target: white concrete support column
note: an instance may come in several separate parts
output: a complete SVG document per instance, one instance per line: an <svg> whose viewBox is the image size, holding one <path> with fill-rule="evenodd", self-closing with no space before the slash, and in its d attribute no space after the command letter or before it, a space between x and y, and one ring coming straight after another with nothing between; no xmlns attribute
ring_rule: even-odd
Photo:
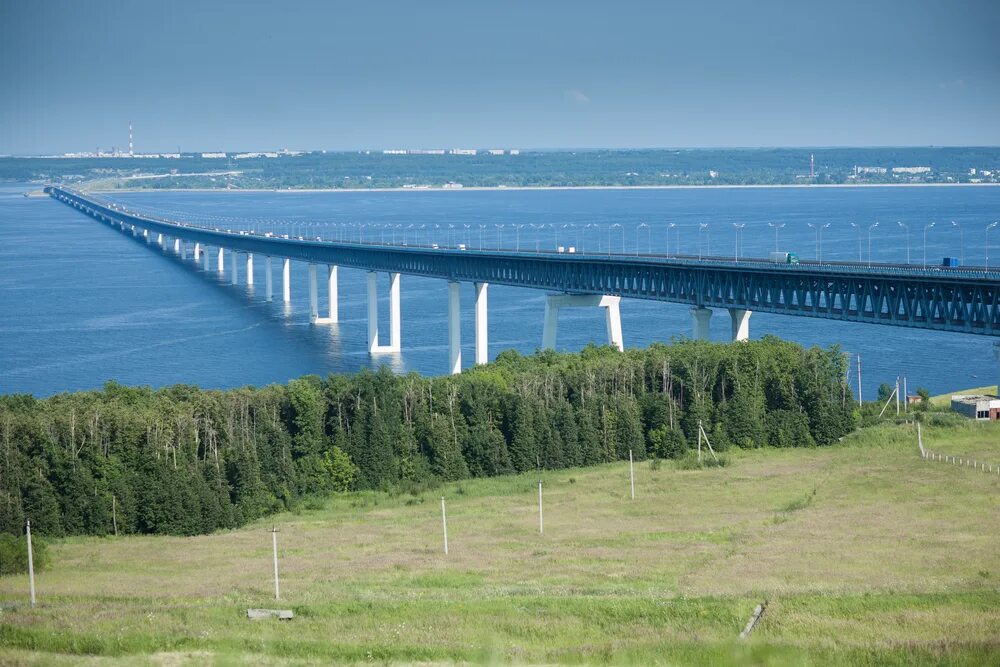
<svg viewBox="0 0 1000 667"><path fill-rule="evenodd" d="M335 265L328 265L327 270L327 279L328 313L327 320L331 323L338 322L339 318L338 272L338 267Z"/></svg>
<svg viewBox="0 0 1000 667"><path fill-rule="evenodd" d="M461 336L460 295L460 282L448 282L448 332L449 354L449 374L459 374L462 369Z"/></svg>
<svg viewBox="0 0 1000 667"><path fill-rule="evenodd" d="M180 251L181 243L181 239L179 238L175 238L174 240L173 249L175 253L179 253Z"/></svg>
<svg viewBox="0 0 1000 667"><path fill-rule="evenodd" d="M309 296L310 322L315 324L318 319L318 301L317 286L316 265L312 263L308 263L308 290Z"/></svg>
<svg viewBox="0 0 1000 667"><path fill-rule="evenodd" d="M235 249L230 251L231 275L231 282L234 286L238 284L239 276L238 257L238 253Z"/></svg>
<svg viewBox="0 0 1000 667"><path fill-rule="evenodd" d="M148 230L143 230L143 234L147 245L151 243L151 238L150 234Z"/></svg>
<svg viewBox="0 0 1000 667"><path fill-rule="evenodd" d="M247 253L246 262L246 275L247 273L246 284L251 287L254 283L254 258L252 253Z"/></svg>
<svg viewBox="0 0 1000 667"><path fill-rule="evenodd" d="M193 249L194 259L196 263L201 259L202 249L201 244L196 242Z"/></svg>
<svg viewBox="0 0 1000 667"><path fill-rule="evenodd" d="M475 364L480 365L488 363L489 359L488 352L488 283L475 283Z"/></svg>
<svg viewBox="0 0 1000 667"><path fill-rule="evenodd" d="M136 227L134 226L132 226L131 231L132 231L132 235L134 238L138 236L138 231Z"/></svg>
<svg viewBox="0 0 1000 667"><path fill-rule="evenodd" d="M606 331L609 344L615 347L620 351L624 350L622 328L620 314L620 297L603 297L601 306L604 308L605 314Z"/></svg>
<svg viewBox="0 0 1000 667"><path fill-rule="evenodd" d="M270 256L266 256L265 261L265 297L267 302L271 302L273 298L273 287L272 264L272 259Z"/></svg>
<svg viewBox="0 0 1000 667"><path fill-rule="evenodd" d="M220 246L217 252L217 272L224 273L224 269L225 263L224 259L225 253L225 249Z"/></svg>
<svg viewBox="0 0 1000 667"><path fill-rule="evenodd" d="M367 274L367 311L368 319L367 325L369 353L375 353L379 347L378 315L377 292L377 273L370 270Z"/></svg>
<svg viewBox="0 0 1000 667"><path fill-rule="evenodd" d="M210 255L206 248L203 254L204 269L206 272L210 270Z"/></svg>
<svg viewBox="0 0 1000 667"><path fill-rule="evenodd" d="M164 238L162 233L158 233L160 234L157 234L157 241L156 241L159 246L162 247L164 246Z"/></svg>
<svg viewBox="0 0 1000 667"><path fill-rule="evenodd" d="M390 338L388 348L392 351L398 352L401 348L400 289L400 273L396 272L389 274L390 280L390 299L389 310Z"/></svg>
<svg viewBox="0 0 1000 667"><path fill-rule="evenodd" d="M708 340L710 337L710 322L713 310L699 306L689 309L692 315L693 327L693 338L697 340Z"/></svg>
<svg viewBox="0 0 1000 667"><path fill-rule="evenodd" d="M283 258L282 270L283 290L283 303L291 303L290 292L290 259L286 258Z"/></svg>
<svg viewBox="0 0 1000 667"><path fill-rule="evenodd" d="M607 343L623 351L623 338L620 314L620 297L616 296L593 294L551 294L546 296L545 313L543 329L543 349L555 349L558 329L558 314L560 309L566 307L600 307L605 309L605 320L607 339Z"/></svg>
<svg viewBox="0 0 1000 667"><path fill-rule="evenodd" d="M752 311L744 309L730 308L729 311L731 317L732 331L732 341L745 341L749 340L749 321Z"/></svg>
<svg viewBox="0 0 1000 667"><path fill-rule="evenodd" d="M185 241L181 240L180 243L180 249L181 259L186 261L187 257L187 245Z"/></svg>

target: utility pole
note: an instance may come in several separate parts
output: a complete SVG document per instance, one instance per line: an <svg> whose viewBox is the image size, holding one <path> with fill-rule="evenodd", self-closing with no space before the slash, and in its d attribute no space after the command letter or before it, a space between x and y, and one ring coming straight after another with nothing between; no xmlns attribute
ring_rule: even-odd
<svg viewBox="0 0 1000 667"><path fill-rule="evenodd" d="M29 577L30 605L33 609L36 605L36 599L34 575L33 562L33 554L31 534L30 518L26 523L26 532L27 550Z"/></svg>
<svg viewBox="0 0 1000 667"><path fill-rule="evenodd" d="M858 386L858 402L860 408L862 405L862 377L861 356L859 352L857 355L857 364Z"/></svg>

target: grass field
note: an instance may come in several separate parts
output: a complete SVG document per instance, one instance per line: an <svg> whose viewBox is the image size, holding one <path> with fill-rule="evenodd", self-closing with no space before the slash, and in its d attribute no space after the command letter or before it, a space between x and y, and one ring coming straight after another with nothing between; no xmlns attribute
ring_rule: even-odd
<svg viewBox="0 0 1000 667"><path fill-rule="evenodd" d="M272 519L279 532L282 601L273 601L270 521L239 530L200 537L73 538L51 544L52 566L37 577L40 604L34 611L26 605L26 576L0 578L0 663L219 663L288 664L342 662L383 663L841 664L997 664L1000 659L1000 477L920 459L912 426L879 426L825 449L729 451L727 467L685 471L670 462L636 464L636 500L630 500L627 463L541 474L545 490L545 533L538 534L537 475L466 481L417 496L358 492ZM970 424L924 431L928 448L964 447L991 452L1000 464L1000 427ZM290 622L246 620L247 607L292 608L297 616ZM743 643L736 638L755 606L766 598L770 605L752 637ZM450 554L443 555L440 510L440 495L447 499Z"/></svg>

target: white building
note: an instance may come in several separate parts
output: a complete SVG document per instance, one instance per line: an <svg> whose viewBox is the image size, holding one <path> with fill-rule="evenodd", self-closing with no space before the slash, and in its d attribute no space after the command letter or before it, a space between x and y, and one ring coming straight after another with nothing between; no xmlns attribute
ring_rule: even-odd
<svg viewBox="0 0 1000 667"><path fill-rule="evenodd" d="M916 167L893 167L892 169L893 173L920 174L928 173L931 172L931 168L926 166L918 166Z"/></svg>

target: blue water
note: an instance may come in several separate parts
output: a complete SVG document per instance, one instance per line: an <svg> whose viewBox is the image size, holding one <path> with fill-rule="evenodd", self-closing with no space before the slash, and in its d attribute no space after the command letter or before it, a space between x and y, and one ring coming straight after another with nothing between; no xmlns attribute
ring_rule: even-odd
<svg viewBox="0 0 1000 667"><path fill-rule="evenodd" d="M446 287L444 281L402 276L402 353L370 357L367 352L365 272L341 268L339 325L309 325L305 265L292 263L292 307L264 301L264 261L255 263L255 287L229 285L229 278L130 239L55 201L21 197L26 187L0 187L0 393L29 392L40 396L101 386L106 380L157 386L180 383L219 388L280 382L309 373L351 372L385 363L397 372L444 373L447 364ZM927 230L927 262L964 254L967 263L983 264L986 253L985 227L1000 211L1000 187L923 188L507 191L344 193L128 193L113 196L133 207L169 212L216 226L335 237L341 235L429 242L528 248L570 244L588 250L662 251L721 254L735 253L735 222L743 224L741 256L764 256L775 244L773 223L780 224L778 246L812 259L818 252L813 224L831 223L823 234L822 255L827 260L858 260L860 235L849 223L862 224L861 258L868 259L868 226L879 221L872 233L871 254L873 261L905 261L906 237L897 220L910 225L910 261L923 262L924 224L937 223ZM863 358L865 396L872 397L878 384L905 374L911 391L922 385L934 392L995 383L999 370L991 355L992 338L755 313L750 320L752 337L773 334L808 345L838 345ZM541 344L544 298L541 292L493 285L490 289L490 356L510 347L530 354ZM621 308L626 346L642 346L691 333L688 306L623 299ZM598 309L573 309L561 314L558 347L570 351L605 338L603 319ZM467 367L473 360L472 285L463 286L463 358ZM729 315L721 310L712 320L713 339L728 339ZM387 323L388 277L380 276L382 323ZM994 233L988 250L1000 264L1000 233ZM280 291L280 273L275 265L275 288Z"/></svg>

